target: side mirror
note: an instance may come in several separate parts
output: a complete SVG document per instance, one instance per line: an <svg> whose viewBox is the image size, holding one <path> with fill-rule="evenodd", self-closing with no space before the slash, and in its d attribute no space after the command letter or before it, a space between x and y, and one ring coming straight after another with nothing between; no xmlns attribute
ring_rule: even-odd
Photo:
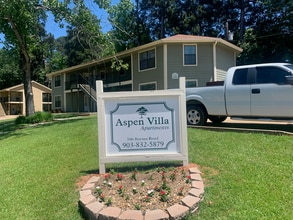
<svg viewBox="0 0 293 220"><path fill-rule="evenodd" d="M286 78L286 83L292 85L293 85L293 75L288 75L290 76L285 76Z"/></svg>

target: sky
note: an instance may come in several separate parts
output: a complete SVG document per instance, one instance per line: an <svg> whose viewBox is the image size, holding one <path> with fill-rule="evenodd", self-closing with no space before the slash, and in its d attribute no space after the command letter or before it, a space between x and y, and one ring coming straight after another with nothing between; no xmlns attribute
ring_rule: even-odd
<svg viewBox="0 0 293 220"><path fill-rule="evenodd" d="M93 0L85 0L86 5L90 8L93 13L101 20L101 24L102 30L104 33L110 30L111 29L111 25L107 19L107 14L104 10L100 9L99 9L98 5L93 2ZM47 31L47 33L49 33L53 34L55 39L56 39L62 36L66 36L66 25L65 23L64 28L60 28L58 24L54 22L54 18L52 14L50 13L48 13L48 15L47 22L45 27ZM2 43L1 45L1 41L4 39L4 35L0 33L0 48L4 47ZM110 4L114 5L120 2L120 0L112 0Z"/></svg>
<svg viewBox="0 0 293 220"><path fill-rule="evenodd" d="M85 0L85 2L88 8L96 15L99 20L100 18L102 30L104 33L110 30L111 29L111 25L108 20L107 18L107 14L105 11L105 10L100 9L97 4L96 4L91 0ZM64 25L64 28L60 28L58 24L54 22L54 18L52 14L50 13L48 13L48 17L46 25L46 29L48 33L52 33L56 39L62 36L66 36L66 25ZM120 0L112 0L111 2L113 6L114 5L120 2Z"/></svg>

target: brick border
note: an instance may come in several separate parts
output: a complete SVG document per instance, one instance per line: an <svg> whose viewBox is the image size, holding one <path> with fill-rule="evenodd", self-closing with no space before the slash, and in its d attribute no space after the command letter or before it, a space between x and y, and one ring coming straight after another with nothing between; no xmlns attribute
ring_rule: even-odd
<svg viewBox="0 0 293 220"><path fill-rule="evenodd" d="M199 202L203 201L204 195L204 185L203 181L201 177L201 173L198 168L194 167L188 169L192 180L191 189L188 193L180 202L169 207L165 210L155 209L157 210L147 210L144 216L141 210L129 210L123 211L118 207L107 207L103 202L99 202L96 198L92 193L95 189L95 185L99 177L94 176L89 179L79 192L80 196L79 203L80 207L84 210L85 217L90 220L116 220L114 219L123 220L130 219L137 220L167 220L171 219L177 220L181 219L190 213L193 213L198 210L199 206Z"/></svg>

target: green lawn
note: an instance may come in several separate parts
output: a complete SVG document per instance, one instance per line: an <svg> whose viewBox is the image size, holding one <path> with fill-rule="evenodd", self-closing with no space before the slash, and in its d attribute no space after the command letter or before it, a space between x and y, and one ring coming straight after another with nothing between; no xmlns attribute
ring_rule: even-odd
<svg viewBox="0 0 293 220"><path fill-rule="evenodd" d="M67 220L82 219L78 209L77 203L79 196L76 186L79 176L97 172L98 167L97 124L96 117L88 116L18 130L14 131L14 127L11 121L0 121L0 219L40 220L38 219ZM292 136L286 136L246 133L208 131L199 129L188 129L189 151L189 161L198 164L202 172L205 183L205 199L200 205L200 212L188 219L293 219L293 147ZM12 130L8 133L2 133L6 130Z"/></svg>

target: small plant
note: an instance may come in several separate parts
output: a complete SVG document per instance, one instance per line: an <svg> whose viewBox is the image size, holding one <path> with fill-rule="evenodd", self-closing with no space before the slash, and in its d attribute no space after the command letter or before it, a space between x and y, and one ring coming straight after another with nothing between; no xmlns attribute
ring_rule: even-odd
<svg viewBox="0 0 293 220"><path fill-rule="evenodd" d="M149 190L147 193L147 194L149 197L153 197L154 195L154 190Z"/></svg>
<svg viewBox="0 0 293 220"><path fill-rule="evenodd" d="M187 184L191 183L191 176L189 174L186 178L186 181L185 181Z"/></svg>
<svg viewBox="0 0 293 220"><path fill-rule="evenodd" d="M112 197L109 197L106 203L104 204L107 206L111 206L112 202Z"/></svg>
<svg viewBox="0 0 293 220"><path fill-rule="evenodd" d="M123 175L119 173L117 173L116 176L116 181L122 181L123 177Z"/></svg>
<svg viewBox="0 0 293 220"><path fill-rule="evenodd" d="M111 175L108 173L107 172L104 176L105 181L107 181L108 182L110 178Z"/></svg>
<svg viewBox="0 0 293 220"><path fill-rule="evenodd" d="M102 193L102 190L98 185L96 188L96 192L99 197Z"/></svg>
<svg viewBox="0 0 293 220"><path fill-rule="evenodd" d="M170 176L170 180L173 181L177 180L176 179L176 173L174 171Z"/></svg>
<svg viewBox="0 0 293 220"><path fill-rule="evenodd" d="M160 190L160 194L158 195L160 195L160 199L162 202L166 202L168 199L168 193L167 195L166 191L162 190Z"/></svg>
<svg viewBox="0 0 293 220"><path fill-rule="evenodd" d="M165 180L165 174L164 170L161 174L162 181L163 180Z"/></svg>
<svg viewBox="0 0 293 220"><path fill-rule="evenodd" d="M183 196L183 187L180 187L178 193L179 196Z"/></svg>
<svg viewBox="0 0 293 220"><path fill-rule="evenodd" d="M114 169L110 169L110 174L113 175L115 174L115 170Z"/></svg>
<svg viewBox="0 0 293 220"><path fill-rule="evenodd" d="M156 186L154 188L155 191L159 192L160 191L160 187Z"/></svg>
<svg viewBox="0 0 293 220"><path fill-rule="evenodd" d="M147 194L144 199L145 202L150 202L150 198Z"/></svg>
<svg viewBox="0 0 293 220"><path fill-rule="evenodd" d="M141 205L139 204L135 204L134 206L135 210L140 210L141 209Z"/></svg>
<svg viewBox="0 0 293 220"><path fill-rule="evenodd" d="M133 194L136 194L137 192L137 190L134 186L132 189Z"/></svg>
<svg viewBox="0 0 293 220"><path fill-rule="evenodd" d="M141 182L141 186L144 186L145 185L145 181L143 179Z"/></svg>
<svg viewBox="0 0 293 220"><path fill-rule="evenodd" d="M135 169L131 176L131 179L136 181L137 179L137 170Z"/></svg>
<svg viewBox="0 0 293 220"><path fill-rule="evenodd" d="M165 190L169 189L169 188L166 181L163 181L162 186L161 184L161 188Z"/></svg>
<svg viewBox="0 0 293 220"><path fill-rule="evenodd" d="M124 189L122 185L120 185L117 191L118 191L118 194L123 197L125 189L124 191Z"/></svg>
<svg viewBox="0 0 293 220"><path fill-rule="evenodd" d="M181 173L183 178L186 178L186 174L183 168L181 171Z"/></svg>
<svg viewBox="0 0 293 220"><path fill-rule="evenodd" d="M99 197L102 202L106 201L105 200L105 195L102 193Z"/></svg>

